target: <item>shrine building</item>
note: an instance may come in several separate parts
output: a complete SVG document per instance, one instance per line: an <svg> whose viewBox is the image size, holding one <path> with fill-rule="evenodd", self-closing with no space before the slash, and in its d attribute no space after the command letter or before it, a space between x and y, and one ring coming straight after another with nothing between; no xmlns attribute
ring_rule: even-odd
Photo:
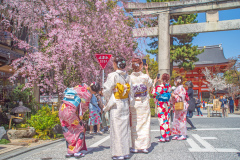
<svg viewBox="0 0 240 160"><path fill-rule="evenodd" d="M199 60L200 61L195 62L195 69L187 72L182 68L180 70L175 62L175 64L173 64L173 69L179 73L186 74L185 78L186 76L187 81L191 80L194 86L193 88L194 92L194 96L206 101L210 98L210 93L208 87L204 82L205 81L206 81L205 75L201 71L205 69L206 66L211 72L216 73L224 73L229 66L233 63L229 60L225 58L223 51L222 45L220 44L221 45L216 45L200 47L197 49L201 50L204 49L204 52L200 54L197 56Z"/></svg>

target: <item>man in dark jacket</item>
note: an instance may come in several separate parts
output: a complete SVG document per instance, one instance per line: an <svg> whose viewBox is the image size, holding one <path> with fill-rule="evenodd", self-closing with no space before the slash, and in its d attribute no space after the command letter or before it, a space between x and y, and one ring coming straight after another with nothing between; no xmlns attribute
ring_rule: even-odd
<svg viewBox="0 0 240 160"><path fill-rule="evenodd" d="M193 114L193 113L195 110L195 99L193 97L193 88L192 90L193 85L191 81L187 81L185 84L186 86L188 95L190 100L188 102L189 105L187 114L186 118L187 122L191 125L191 129L196 129L196 128L193 124L191 120L188 118L192 118Z"/></svg>
<svg viewBox="0 0 240 160"><path fill-rule="evenodd" d="M234 113L234 102L231 96L229 99L229 101L230 113Z"/></svg>

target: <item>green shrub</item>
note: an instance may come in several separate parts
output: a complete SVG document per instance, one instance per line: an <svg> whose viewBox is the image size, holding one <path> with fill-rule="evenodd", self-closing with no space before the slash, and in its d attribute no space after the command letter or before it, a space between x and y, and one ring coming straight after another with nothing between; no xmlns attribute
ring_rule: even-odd
<svg viewBox="0 0 240 160"><path fill-rule="evenodd" d="M31 116L31 117L28 121L29 125L35 128L37 135L36 133L35 138L44 139L49 139L53 137L54 139L56 136L57 135L53 132L53 128L56 124L60 124L60 121L58 115L58 111L56 111L52 113L49 107L47 106L43 106L36 114Z"/></svg>
<svg viewBox="0 0 240 160"><path fill-rule="evenodd" d="M83 120L86 121L90 120L89 119L89 110L88 110L84 113L83 118Z"/></svg>
<svg viewBox="0 0 240 160"><path fill-rule="evenodd" d="M1 139L0 142L0 144L5 144L10 143L10 141L6 139Z"/></svg>
<svg viewBox="0 0 240 160"><path fill-rule="evenodd" d="M155 108L150 108L151 112L151 117L155 117Z"/></svg>
<svg viewBox="0 0 240 160"><path fill-rule="evenodd" d="M154 99L152 98L150 98L150 104L151 116L154 117L155 117L155 106Z"/></svg>

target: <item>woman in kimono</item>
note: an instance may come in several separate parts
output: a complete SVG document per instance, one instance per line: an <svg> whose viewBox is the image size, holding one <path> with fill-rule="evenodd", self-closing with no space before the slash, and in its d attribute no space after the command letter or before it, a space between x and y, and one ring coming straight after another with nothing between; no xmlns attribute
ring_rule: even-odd
<svg viewBox="0 0 240 160"><path fill-rule="evenodd" d="M188 101L187 96L188 98L187 93L185 89L182 84L183 82L182 78L181 76L177 76L175 79L174 83L177 88L174 91L174 93L172 93L173 106L174 116L172 127L172 134L176 135L171 139L174 140L186 140L187 131L186 122L186 117L189 104L186 102ZM183 102L184 106L183 110L175 110L175 106L176 102Z"/></svg>
<svg viewBox="0 0 240 160"><path fill-rule="evenodd" d="M90 85L89 90L92 95L92 96L89 106L89 121L88 125L90 126L90 132L88 133L93 134L93 126L96 125L97 125L97 133L99 134L103 134L100 130L100 125L102 122L100 115L101 109L99 106L99 101L96 96L96 95L99 91L100 89L100 85L98 83L94 82Z"/></svg>
<svg viewBox="0 0 240 160"><path fill-rule="evenodd" d="M91 94L88 94L87 89L83 87L76 87L74 88L69 88L64 92L65 96L63 100L63 103L59 110L59 117L61 124L64 136L66 140L67 148L67 155L64 157L68 158L73 157L73 156L77 158L83 157L85 155L80 151L84 150L88 150L87 149L85 141L85 132L84 125L82 121L83 115L83 111L84 113L83 106L86 104L80 104L81 101L89 102L91 98ZM84 94L85 99L82 99L82 96L79 96ZM79 94L77 91L81 91L80 95Z"/></svg>
<svg viewBox="0 0 240 160"><path fill-rule="evenodd" d="M113 66L115 70L116 71L109 74L108 75L107 80L104 84L103 94L105 99L106 99L107 104L104 108L104 112L111 110L110 111L110 133L111 143L110 145L112 157L114 159L128 159L130 158L129 154L130 144L130 135L129 106L129 102L134 103L132 98L132 93L130 87L130 78L127 73L123 70L126 66L126 62L124 58L119 56L114 58Z"/></svg>
<svg viewBox="0 0 240 160"><path fill-rule="evenodd" d="M171 109L169 99L170 101L171 93L171 86L169 83L170 76L166 73L164 73L161 78L161 80L158 80L160 85L156 86L155 90L154 88L152 92L152 93L156 99L157 103L157 107L158 117L160 128L160 132L161 138L157 141L162 142L169 141L170 131L169 119L170 117L170 111ZM154 81L154 87L157 80L157 77Z"/></svg>
<svg viewBox="0 0 240 160"><path fill-rule="evenodd" d="M145 74L141 72L142 68L143 68L143 64L142 60L138 58L134 58L132 61L132 67L134 71L130 76L131 81L134 94L135 105L134 106L130 106L131 129L132 147L130 150L131 152L135 153L139 152L148 153L148 147L149 149L151 143L150 134L150 121L151 115L149 101L150 97L148 93L150 90L151 92L152 84L152 80L149 76L148 74ZM145 68L147 73L148 73L148 67L146 64Z"/></svg>

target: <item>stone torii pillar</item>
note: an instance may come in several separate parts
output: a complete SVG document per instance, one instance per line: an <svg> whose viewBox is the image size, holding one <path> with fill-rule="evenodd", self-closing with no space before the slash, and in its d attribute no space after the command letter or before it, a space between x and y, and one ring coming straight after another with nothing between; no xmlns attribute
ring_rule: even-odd
<svg viewBox="0 0 240 160"><path fill-rule="evenodd" d="M170 37L169 30L170 20L170 16L168 12L164 12L166 13L160 13L158 16L158 73L162 74L166 73L170 74Z"/></svg>

